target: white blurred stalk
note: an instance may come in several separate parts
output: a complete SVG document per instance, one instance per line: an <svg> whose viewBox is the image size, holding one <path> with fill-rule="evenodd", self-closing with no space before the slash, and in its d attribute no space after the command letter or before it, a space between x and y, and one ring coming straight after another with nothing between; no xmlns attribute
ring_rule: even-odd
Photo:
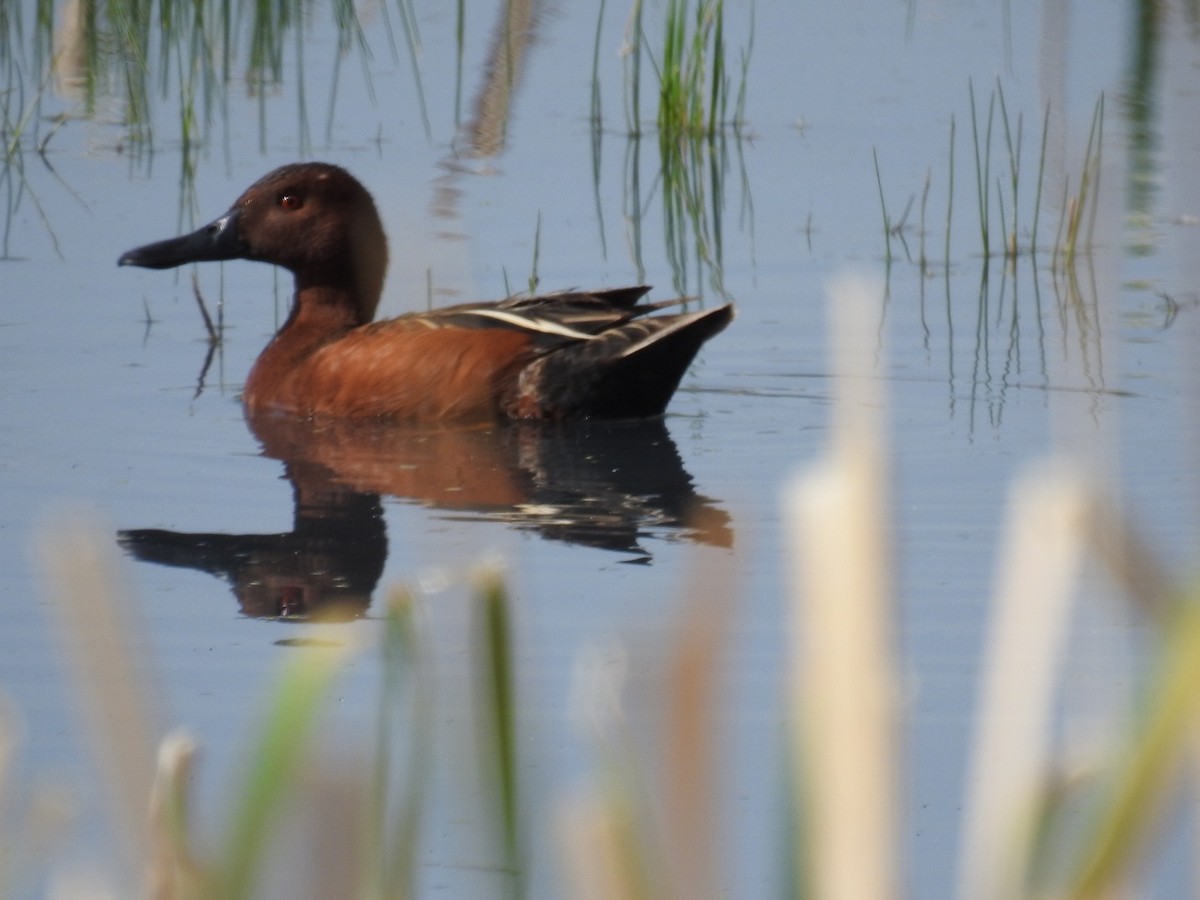
<svg viewBox="0 0 1200 900"><path fill-rule="evenodd" d="M151 844L151 857L147 860L145 880L145 896L152 898L181 898L198 896L202 877L198 863L192 858L189 829L190 790L199 749L197 741L183 730L177 730L164 737L158 748L155 776L152 785L148 820Z"/></svg>
<svg viewBox="0 0 1200 900"><path fill-rule="evenodd" d="M987 636L972 758L969 766L958 891L961 900L997 900L1024 896L1039 796L1049 769L1050 733L1055 686L1065 651L1073 593L1084 548L1090 497L1085 481L1061 464L1036 467L1025 473L1012 487L1003 551L998 561L995 595Z"/></svg>
<svg viewBox="0 0 1200 900"><path fill-rule="evenodd" d="M795 873L804 895L828 900L884 900L898 896L900 885L897 815L899 757L895 684L898 678L893 645L889 516L881 376L872 370L877 363L874 318L884 289L880 283L846 277L830 285L835 403L832 442L828 457L791 483L785 496L792 584L790 700L795 784L804 802L796 859L805 868Z"/></svg>

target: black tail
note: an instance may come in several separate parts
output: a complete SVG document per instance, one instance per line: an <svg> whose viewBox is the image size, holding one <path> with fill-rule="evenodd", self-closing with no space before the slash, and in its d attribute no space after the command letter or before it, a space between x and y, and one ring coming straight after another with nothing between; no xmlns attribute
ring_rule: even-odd
<svg viewBox="0 0 1200 900"><path fill-rule="evenodd" d="M522 377L521 394L539 397L542 418L557 418L566 415L582 415L599 418L637 418L661 415L701 346L728 325L735 315L732 304L710 310L676 315L641 318L603 333L594 339L557 350L530 366Z"/></svg>

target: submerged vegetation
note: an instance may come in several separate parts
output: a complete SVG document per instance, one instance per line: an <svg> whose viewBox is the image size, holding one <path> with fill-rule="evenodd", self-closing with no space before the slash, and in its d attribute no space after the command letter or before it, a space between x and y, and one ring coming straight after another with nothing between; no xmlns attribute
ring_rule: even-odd
<svg viewBox="0 0 1200 900"><path fill-rule="evenodd" d="M153 147L156 97L179 99L179 136L186 148L204 139L203 134L224 107L228 86L241 79L260 101L260 114L273 86L283 82L285 53L293 40L301 60L305 34L312 26L316 8L300 0L200 0L194 3L147 3L142 0L76 0L58 6L41 0L34 28L34 63L37 70L51 72L59 88L79 102L81 115L96 116L114 98L120 103L119 117L126 129L125 138L134 149ZM368 90L371 78L365 64L371 55L357 10L351 0L334 0L329 6L329 16L336 29L338 48L331 77L330 128L342 61L354 51L363 65ZM410 55L420 47L410 0L395 0ZM394 58L399 58L389 3L379 7ZM302 147L309 141L303 88L297 117ZM4 23L10 40L24 40L23 22ZM290 74L303 81L303 65ZM260 118L260 141L266 138Z"/></svg>
<svg viewBox="0 0 1200 900"><path fill-rule="evenodd" d="M1097 97L1085 141L1068 139L1065 117L1048 107L1041 112L1036 163L1027 154L1025 116L1012 113L999 79L983 105L973 83L968 81L970 135L964 164L958 116L950 114L946 162L928 169L919 192L910 193L899 217L894 216L886 184L887 158L873 147L873 163L883 234L883 257L889 278L896 260L904 260L919 270L920 316L927 338L931 327L926 317L927 287L937 275L944 284L943 312L949 343L948 371L952 410L956 405L955 321L965 316L973 320L968 405L973 428L977 410L985 406L993 426L999 423L1009 386L1022 381L1050 387L1044 314L1043 293L1051 294L1063 329L1077 329L1088 389L1107 393L1105 369L1095 338L1100 333L1091 271L1096 219L1101 199L1100 167L1104 132L1104 95ZM978 271L978 295L955 302L950 285L955 272L967 266ZM937 216L928 211L944 191L944 233L939 241ZM1074 163L1048 160L1051 130L1060 154L1065 147ZM967 190L960 186L966 170Z"/></svg>
<svg viewBox="0 0 1200 900"><path fill-rule="evenodd" d="M626 152L626 202L635 256L641 265L641 140L649 123L643 117L642 104L647 70L657 75L657 103L654 121L658 148L658 176L651 190L661 191L665 244L676 290L688 292L692 279L690 272L694 260L697 283L703 283L702 273L716 292L724 293L721 263L726 182L730 169L730 144L740 163L745 113L746 88L754 28L751 6L748 43L742 49L736 76L728 63L724 0L670 0L664 11L661 40L655 43L647 33L643 0L633 0L627 19L625 43L622 49ZM604 123L599 61L606 3L600 3L592 65L591 119L593 138L593 164L599 209L599 164ZM743 214L751 215L750 197L745 171L742 166Z"/></svg>
<svg viewBox="0 0 1200 900"><path fill-rule="evenodd" d="M141 0L73 0L60 4L38 0L31 22L21 14L30 4L5 3L0 11L0 66L8 87L0 92L0 139L4 151L0 180L4 208L3 257L8 257L11 226L18 206L30 201L47 221L26 172L26 154L36 154L53 173L46 151L55 133L72 118L93 119L113 126L113 149L146 166L164 142L159 104L173 110L177 118L170 143L180 151L180 225L190 224L195 209L194 184L198 152L215 141L212 132L219 123L228 133L228 92L239 80L257 101L259 148L267 150L267 102L286 77L297 82L296 139L300 154L305 156L312 141L303 59L305 42L321 7L299 0L198 0L194 3L148 3ZM343 63L354 55L360 60L367 89L371 92L370 50L353 0L336 0L328 5L339 43L330 75L325 137L332 133ZM420 44L410 0L395 0L418 96L423 108L419 68L415 66ZM379 4L392 57L400 58L389 3ZM293 46L299 64L285 74L284 59Z"/></svg>
<svg viewBox="0 0 1200 900"><path fill-rule="evenodd" d="M1051 124L1051 109L1044 110L1036 176L1030 189L1023 170L1024 116L1018 113L1014 121L1009 114L1002 85L998 80L989 98L985 117L979 112L974 84L969 84L969 92L975 210L979 240L977 249L986 279L990 261L997 258L1012 266L1021 255L1036 259L1049 251L1053 267L1071 267L1079 255L1091 251L1097 206L1103 130L1104 98L1101 94L1096 103L1077 182L1064 181L1058 226L1052 247L1039 246L1040 221L1049 198L1045 190L1047 145ZM904 236L914 200L911 196L900 221L893 221L888 212L877 150L873 152L883 220L886 261L893 261L892 238L902 241L909 259L913 259ZM946 211L943 266L948 273L951 266L951 238L955 198L956 119L952 114L949 129L949 151L946 168ZM932 178L929 174L921 195L921 213L917 230L920 242L916 261L925 272L931 263L925 249L928 232L925 214ZM993 154L996 130L1001 129L1007 172L996 175Z"/></svg>
<svg viewBox="0 0 1200 900"><path fill-rule="evenodd" d="M745 77L749 59L749 50L744 51L737 109L731 119L727 115L731 83L726 64L724 32L724 0L698 0L690 28L688 21L690 3L685 0L670 0L666 12L665 34L661 56L659 100L657 123L660 136L669 138L684 135L713 137L718 130L727 127L738 128L744 120Z"/></svg>
<svg viewBox="0 0 1200 900"><path fill-rule="evenodd" d="M30 202L50 228L24 166L33 153L49 168L46 146L62 124L79 117L111 125L113 150L146 167L163 146L179 152L180 228L195 224L197 200L193 188L200 154L223 143L229 160L229 90L242 84L256 103L259 150L268 147L268 108L286 81L296 99L294 142L301 157L308 154L313 140L312 77L306 73L305 47L315 26L333 24L337 47L331 72L322 74L321 92L329 92L323 139L331 140L345 63L358 61L366 91L373 97L371 49L359 7L349 0L316 7L302 1L204 0L191 4L111 0L57 4L40 0L28 22L21 14L28 4L6 5L0 15L1 63L11 89L0 92L0 130L5 154L0 180L6 215L3 235L5 256L16 208ZM626 210L631 223L633 256L641 265L641 218L653 193L661 191L665 246L678 290L706 280L720 292L726 184L733 159L741 169L743 221L753 214L741 155L748 76L754 26L751 7L747 41L737 56L729 49L724 0L670 0L660 24L650 26L642 0L632 0L627 17L623 70L627 155ZM507 6L495 24L484 86L478 98L469 153L488 156L502 150L508 98L520 76L522 54L537 23L531 3ZM393 61L408 60L426 134L431 133L419 64L421 44L411 0L396 0L371 7L377 29L381 24ZM599 5L593 60L591 108L597 187L604 122L600 70L606 2ZM460 126L466 4L458 2L453 18L456 41L454 128ZM658 166L647 197L640 194L640 139L651 126L657 132ZM642 96L649 96L652 79L656 100L653 111L643 120ZM178 118L174 124L162 121L164 109Z"/></svg>

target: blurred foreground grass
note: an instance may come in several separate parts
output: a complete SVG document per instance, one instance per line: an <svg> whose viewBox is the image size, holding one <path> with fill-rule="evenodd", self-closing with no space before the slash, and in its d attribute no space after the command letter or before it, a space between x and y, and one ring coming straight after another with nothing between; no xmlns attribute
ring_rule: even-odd
<svg viewBox="0 0 1200 900"><path fill-rule="evenodd" d="M1173 582L1102 491L1075 467L1062 460L1036 466L1014 485L987 635L958 867L958 896L965 899L1018 897L1115 898L1139 896L1154 867L1146 864L1193 754L1200 700L1200 599L1193 584ZM427 640L409 593L391 593L375 647L354 646L343 632L293 653L272 688L237 789L226 796L218 840L197 836L189 803L196 741L178 732L163 738L132 662L131 622L106 531L59 522L45 533L43 560L62 644L106 784L125 855L87 895L128 896L132 886L156 898L261 897L283 855L308 867L286 877L315 897L409 897L423 883L418 854L431 760L428 683L421 675ZM838 394L827 456L796 478L785 493L791 582L785 679L791 813L775 829L788 896L873 899L905 896L901 664L895 641L883 384L873 373L875 347L859 340L882 286L848 279L831 287L832 371ZM579 663L576 706L595 753L591 783L552 804L557 846L534 845L521 760L509 600L501 573L489 567L475 576L475 752L469 759L486 785L474 814L493 834L506 896L527 896L527 872L536 853L556 856L566 897L613 898L739 896L721 872L721 848L734 844L716 802L723 777L716 726L727 642L736 625L735 573L727 569L693 573L665 660L658 760L649 758L624 711L620 666ZM1145 695L1129 719L1088 747L1095 764L1081 772L1052 739L1064 654L1081 571L1089 558L1161 628ZM356 653L381 653L381 694L370 764L319 761L313 722L342 664ZM25 811L0 806L0 890L29 881L34 864L51 873L65 861L12 850L46 829L45 804ZM0 715L0 788L17 746L10 715ZM280 854L296 815L311 823L302 846L321 852Z"/></svg>

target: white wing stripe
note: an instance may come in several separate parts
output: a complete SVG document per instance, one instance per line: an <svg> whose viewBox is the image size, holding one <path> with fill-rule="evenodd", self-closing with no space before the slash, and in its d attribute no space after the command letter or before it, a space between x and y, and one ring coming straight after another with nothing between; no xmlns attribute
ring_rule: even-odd
<svg viewBox="0 0 1200 900"><path fill-rule="evenodd" d="M578 340L592 340L595 336L547 319L533 318L495 309L474 309L462 311L466 314L495 319L524 329L562 336Z"/></svg>

